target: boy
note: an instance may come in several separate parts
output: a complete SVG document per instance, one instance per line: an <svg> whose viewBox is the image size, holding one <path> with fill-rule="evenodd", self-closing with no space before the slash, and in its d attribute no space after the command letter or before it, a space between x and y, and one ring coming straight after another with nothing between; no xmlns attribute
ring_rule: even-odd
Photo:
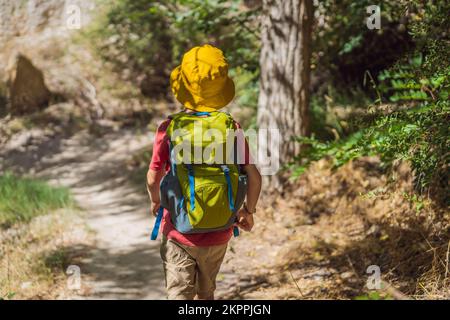
<svg viewBox="0 0 450 320"><path fill-rule="evenodd" d="M241 209L234 208L233 197L237 192L230 192L232 188L230 182L228 191L231 196L227 201L221 201L219 205L225 202L230 202L230 209L226 208L230 214L234 209L235 215L231 216L232 221L216 231L187 233L180 232L180 227L176 227L173 213L165 209L162 220L162 229L163 237L161 247L161 256L164 268L168 299L214 299L216 277L221 266L232 231L234 225L246 231L251 231L254 224L253 215L255 211L261 187L261 177L255 165L250 163L248 148L245 141L245 146L237 151L245 154L243 163L238 164L240 172L244 172L247 176L246 201ZM184 117L206 117L228 104L234 97L234 83L228 76L228 66L221 50L209 45L204 45L190 50L183 57L182 64L173 70L171 77L171 87L175 96L185 109L177 115ZM161 180L172 171L177 171L171 165L171 150L173 142L167 131L172 122L178 121L176 117L165 121L159 126L156 132L152 158L147 176L147 185L151 200L151 210L155 216L159 210L161 202L160 185ZM201 210L198 196L191 193L191 196L184 205L177 203L177 207L190 213ZM207 207L202 216L218 214L212 210ZM189 189L183 193L182 202L189 193ZM239 124L232 121L235 128L239 129ZM177 168L184 169L182 165L178 163ZM211 197L215 197L217 192L212 192ZM201 178L193 177L192 181ZM198 170L194 169L189 174Z"/></svg>

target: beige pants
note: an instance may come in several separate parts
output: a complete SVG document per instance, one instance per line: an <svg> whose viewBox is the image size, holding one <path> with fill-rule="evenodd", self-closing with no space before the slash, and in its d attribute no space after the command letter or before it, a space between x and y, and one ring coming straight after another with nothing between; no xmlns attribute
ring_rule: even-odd
<svg viewBox="0 0 450 320"><path fill-rule="evenodd" d="M216 286L216 278L218 273L226 251L227 244L214 246L202 247L191 247L180 244L163 236L160 251L163 262L166 284L168 299L174 300L176 299L181 300L185 299L192 300L197 294L199 298L209 298L213 296Z"/></svg>

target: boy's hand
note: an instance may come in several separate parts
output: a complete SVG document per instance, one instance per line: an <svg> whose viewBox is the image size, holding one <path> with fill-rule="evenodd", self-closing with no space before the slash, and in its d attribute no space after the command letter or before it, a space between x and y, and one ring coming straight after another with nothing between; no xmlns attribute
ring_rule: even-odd
<svg viewBox="0 0 450 320"><path fill-rule="evenodd" d="M237 216L237 221L236 225L242 229L249 232L250 231L251 231L254 225L254 223L253 214L249 214L245 209L242 208L238 211Z"/></svg>
<svg viewBox="0 0 450 320"><path fill-rule="evenodd" d="M156 217L158 213L158 211L160 207L160 202L152 202L151 205L151 210L152 214Z"/></svg>

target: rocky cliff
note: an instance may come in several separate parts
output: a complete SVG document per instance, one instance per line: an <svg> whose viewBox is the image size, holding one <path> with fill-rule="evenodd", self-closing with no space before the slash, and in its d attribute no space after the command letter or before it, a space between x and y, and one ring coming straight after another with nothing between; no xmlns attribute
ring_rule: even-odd
<svg viewBox="0 0 450 320"><path fill-rule="evenodd" d="M63 72L67 69L64 62L58 61L69 47L73 33L84 27L89 23L92 10L94 8L93 1L79 0L22 0L18 1L0 0L0 115L4 114L7 107L11 109L11 113L22 114L34 111L46 106L51 98L52 89L60 92L58 85L62 82L55 74L67 79Z"/></svg>

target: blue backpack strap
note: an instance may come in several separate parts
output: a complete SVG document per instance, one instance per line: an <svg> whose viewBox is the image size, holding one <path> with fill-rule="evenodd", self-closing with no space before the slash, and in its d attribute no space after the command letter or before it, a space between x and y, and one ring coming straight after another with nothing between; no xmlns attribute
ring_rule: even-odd
<svg viewBox="0 0 450 320"><path fill-rule="evenodd" d="M156 217L153 229L151 235L151 240L156 240L158 235L159 230L161 221L163 216L164 208L160 206L158 210L158 213Z"/></svg>
<svg viewBox="0 0 450 320"><path fill-rule="evenodd" d="M210 112L195 112L193 113L192 114L192 115L197 116L203 116L207 115L205 116L210 116Z"/></svg>
<svg viewBox="0 0 450 320"><path fill-rule="evenodd" d="M228 187L228 198L230 210L233 212L235 211L233 195L232 188L231 179L229 173L230 170L229 170L228 166L224 165L221 166L221 167L224 173Z"/></svg>
<svg viewBox="0 0 450 320"><path fill-rule="evenodd" d="M188 171L188 175L190 192L190 210L192 213L195 209L195 183L194 172L193 168L191 164L187 164L185 165Z"/></svg>
<svg viewBox="0 0 450 320"><path fill-rule="evenodd" d="M225 178L227 183L228 189L228 198L230 210L233 212L235 211L234 201L233 196L231 180L229 173L229 169L228 166L224 165L221 166L221 167L224 173ZM233 229L233 233L234 237L238 237L239 235L239 228L236 226L234 226Z"/></svg>

